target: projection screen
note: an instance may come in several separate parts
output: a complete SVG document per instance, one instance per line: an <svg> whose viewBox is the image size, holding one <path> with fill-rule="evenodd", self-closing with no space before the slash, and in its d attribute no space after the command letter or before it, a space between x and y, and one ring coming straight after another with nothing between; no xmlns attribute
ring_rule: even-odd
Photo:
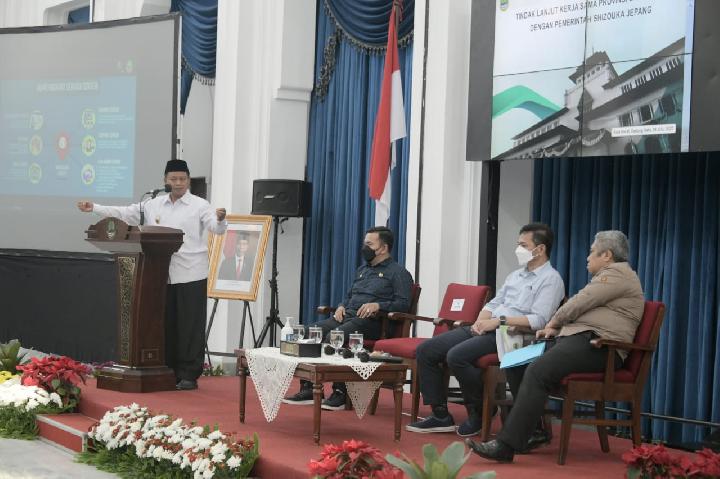
<svg viewBox="0 0 720 479"><path fill-rule="evenodd" d="M77 26L73 25L0 30L0 132L0 249L30 249L79 252L98 252L84 240L86 227L100 217L78 211L75 202L84 199L107 205L123 205L138 201L144 192L163 186L163 169L166 161L175 157L178 78L179 15L173 14Z"/></svg>

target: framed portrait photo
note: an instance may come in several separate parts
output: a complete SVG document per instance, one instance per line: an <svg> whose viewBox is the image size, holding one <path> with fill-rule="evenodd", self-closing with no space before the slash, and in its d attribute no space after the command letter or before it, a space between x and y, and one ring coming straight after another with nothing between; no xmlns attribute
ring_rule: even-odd
<svg viewBox="0 0 720 479"><path fill-rule="evenodd" d="M210 269L208 279L208 297L252 301L256 299L266 251L272 218L271 216L240 215L229 215L226 217L228 225L225 235L213 235L209 238L210 252Z"/></svg>

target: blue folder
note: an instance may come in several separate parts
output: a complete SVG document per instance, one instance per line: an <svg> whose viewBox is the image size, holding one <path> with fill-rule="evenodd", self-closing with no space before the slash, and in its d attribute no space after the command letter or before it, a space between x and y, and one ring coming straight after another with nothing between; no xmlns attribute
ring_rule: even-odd
<svg viewBox="0 0 720 479"><path fill-rule="evenodd" d="M509 368L529 364L542 355L545 349L545 342L538 342L540 343L530 345L507 353L503 357L501 361L500 368Z"/></svg>

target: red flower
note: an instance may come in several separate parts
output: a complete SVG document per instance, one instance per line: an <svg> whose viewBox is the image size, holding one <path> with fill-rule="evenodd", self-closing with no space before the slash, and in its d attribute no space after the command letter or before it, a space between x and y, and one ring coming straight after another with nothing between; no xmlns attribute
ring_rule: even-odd
<svg viewBox="0 0 720 479"><path fill-rule="evenodd" d="M713 478L720 477L720 455L706 449L698 453L693 462L686 456L671 455L662 445L642 445L623 454L623 459L630 469L638 470L642 477L685 478L695 477L700 478Z"/></svg>
<svg viewBox="0 0 720 479"><path fill-rule="evenodd" d="M74 408L79 401L80 390L76 387L82 380L83 384L90 371L88 367L67 357L48 356L44 358L32 357L29 363L16 368L23 373L21 382L25 385L32 385L43 388L49 392L57 392L61 397L65 407Z"/></svg>
<svg viewBox="0 0 720 479"><path fill-rule="evenodd" d="M375 479L399 479L403 477L402 471L392 466L385 460L381 451L364 442L352 439L344 441L340 446L332 444L326 444L321 452L321 461L311 460L308 466L312 476L326 479L342 479L348 477Z"/></svg>

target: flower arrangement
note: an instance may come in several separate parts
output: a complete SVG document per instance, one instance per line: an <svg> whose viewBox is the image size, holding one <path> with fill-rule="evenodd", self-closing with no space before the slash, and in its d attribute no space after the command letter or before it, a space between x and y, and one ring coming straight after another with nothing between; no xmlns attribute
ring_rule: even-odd
<svg viewBox="0 0 720 479"><path fill-rule="evenodd" d="M0 384L0 437L20 439L34 439L38 432L35 417L37 413L49 413L62 412L63 401L57 393L51 393L36 386L25 386L20 383L20 377L16 375L6 380Z"/></svg>
<svg viewBox="0 0 720 479"><path fill-rule="evenodd" d="M689 457L680 455L671 455L663 445L655 444L651 445L642 445L634 448L630 451L624 453L622 457L627 466L627 479L676 478L720 478L720 453L715 453L708 449L704 449L697 453L695 460L691 460Z"/></svg>
<svg viewBox="0 0 720 479"><path fill-rule="evenodd" d="M90 372L89 368L81 363L64 356L48 356L44 358L33 357L27 364L17 366L18 370L22 372L22 384L26 386L37 386L51 393L55 393L61 397L64 410L73 411L79 404L81 391L78 386L81 381L84 385L87 376Z"/></svg>
<svg viewBox="0 0 720 479"><path fill-rule="evenodd" d="M402 479L403 475L402 471L394 467L387 462L379 450L362 441L351 440L345 441L340 445L330 444L325 445L321 453L320 461L311 460L309 467L313 479Z"/></svg>
<svg viewBox="0 0 720 479"><path fill-rule="evenodd" d="M204 363L203 366L202 376L223 376L225 373L221 363L213 368L211 364L207 363Z"/></svg>
<svg viewBox="0 0 720 479"><path fill-rule="evenodd" d="M247 477L259 455L258 437L236 442L218 430L211 431L209 427L183 425L182 419L166 415L154 415L145 408L132 403L128 406L121 406L107 412L101 420L91 428L88 436L92 441L87 452L80 455L79 460L110 472L120 473L124 477L153 477L238 478Z"/></svg>

